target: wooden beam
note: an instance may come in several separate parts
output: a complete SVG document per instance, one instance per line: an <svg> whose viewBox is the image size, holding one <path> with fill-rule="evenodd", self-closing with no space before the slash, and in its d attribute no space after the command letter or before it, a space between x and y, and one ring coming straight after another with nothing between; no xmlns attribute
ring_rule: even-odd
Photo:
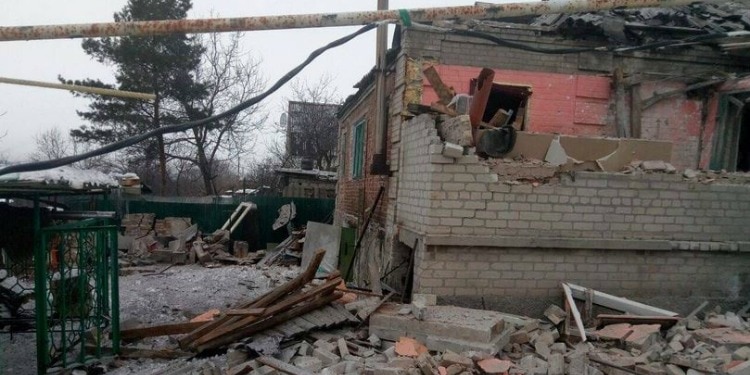
<svg viewBox="0 0 750 375"><path fill-rule="evenodd" d="M640 91L641 87L639 83L630 87L631 106L630 110L631 110L630 116L631 136L634 138L642 138L642 100Z"/></svg>
<svg viewBox="0 0 750 375"><path fill-rule="evenodd" d="M651 106L664 99L694 90L722 83L726 81L725 79L714 79L689 85L684 88L680 89L672 90L655 94L646 100L642 101L641 106L642 110L646 110Z"/></svg>
<svg viewBox="0 0 750 375"><path fill-rule="evenodd" d="M299 289L313 279L318 268L325 254L325 250L319 248L315 253L310 263L306 269L296 277L288 282L274 289L254 300L246 303L241 304L238 308L242 309L266 307L270 304L282 297L294 291ZM179 343L182 348L186 348L199 337L201 337L223 325L235 322L240 318L236 316L229 316L225 315L208 323L203 326L198 328L186 336L180 339Z"/></svg>
<svg viewBox="0 0 750 375"><path fill-rule="evenodd" d="M615 99L615 119L617 136L621 138L629 138L631 134L630 131L630 122L629 118L630 114L627 103L624 77L624 73L622 67L617 66L613 73L613 81L615 88L614 101Z"/></svg>
<svg viewBox="0 0 750 375"><path fill-rule="evenodd" d="M142 338L172 335L183 334L189 333L202 325L206 324L205 320L198 322L190 322L174 323L151 326L138 327L130 329L125 329L121 331L121 338L124 340L138 339Z"/></svg>
<svg viewBox="0 0 750 375"><path fill-rule="evenodd" d="M647 316L678 316L678 313L658 308L605 293L594 290L593 303L602 306L619 311L626 312L631 314ZM575 284L565 283L570 288L572 296L576 299L584 300L587 288Z"/></svg>
<svg viewBox="0 0 750 375"><path fill-rule="evenodd" d="M256 361L262 364L266 365L275 369L283 373L293 375L313 375L313 373L303 369L281 361L275 358L268 356L261 356L256 359Z"/></svg>
<svg viewBox="0 0 750 375"><path fill-rule="evenodd" d="M264 316L247 316L237 321L225 324L198 338L192 343L191 347L199 346L220 338L230 336L240 330L262 319L273 316L289 309L296 305L322 295L329 295L340 283L342 279L334 279L314 288L309 291L294 295L268 308Z"/></svg>
<svg viewBox="0 0 750 375"><path fill-rule="evenodd" d="M442 80L433 65L423 70L423 72L428 81L437 94L439 99L440 104L448 105L455 95L455 92L452 87L447 86Z"/></svg>
<svg viewBox="0 0 750 375"><path fill-rule="evenodd" d="M321 296L313 300L308 303L302 304L279 314L242 328L220 337L212 342L197 346L196 349L200 352L232 343L240 339L272 327L286 321L306 313L322 307L337 299L341 298L343 294L339 292L335 292L325 296Z"/></svg>
<svg viewBox="0 0 750 375"><path fill-rule="evenodd" d="M244 316L251 315L256 316L260 316L264 314L266 310L266 308L252 308L248 309L229 309L224 312L228 316L232 316L239 315Z"/></svg>
<svg viewBox="0 0 750 375"><path fill-rule="evenodd" d="M565 283L561 283L566 298L566 302L569 306L570 312L571 312L580 335L583 342L587 341L585 330L581 317L580 313L576 305L572 295L570 287Z"/></svg>

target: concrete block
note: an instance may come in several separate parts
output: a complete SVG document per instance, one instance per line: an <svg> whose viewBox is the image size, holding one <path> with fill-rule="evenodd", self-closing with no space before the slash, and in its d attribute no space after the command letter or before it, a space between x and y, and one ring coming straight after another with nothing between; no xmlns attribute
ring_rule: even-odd
<svg viewBox="0 0 750 375"><path fill-rule="evenodd" d="M563 355L564 354L557 353L549 355L548 362L549 367L548 372L549 375L564 375L565 361Z"/></svg>
<svg viewBox="0 0 750 375"><path fill-rule="evenodd" d="M456 159L462 157L464 152L464 148L457 144L446 142L443 147L442 154L444 156Z"/></svg>
<svg viewBox="0 0 750 375"><path fill-rule="evenodd" d="M302 356L294 359L292 363L296 366L312 372L316 372L320 371L323 367L323 362L319 358L310 356Z"/></svg>
<svg viewBox="0 0 750 375"><path fill-rule="evenodd" d="M314 357L318 358L322 363L325 368L339 362L340 361L340 357L328 350L319 347L319 348L314 349L313 353Z"/></svg>

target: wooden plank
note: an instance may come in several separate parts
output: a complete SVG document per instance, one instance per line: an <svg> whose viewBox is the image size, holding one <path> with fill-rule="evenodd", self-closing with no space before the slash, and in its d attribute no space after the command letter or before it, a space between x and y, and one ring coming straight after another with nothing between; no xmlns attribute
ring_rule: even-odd
<svg viewBox="0 0 750 375"><path fill-rule="evenodd" d="M567 283L561 283L565 296L567 304L568 303L570 311L572 314L582 340L584 342L587 340L584 326L579 312L572 295L571 289Z"/></svg>
<svg viewBox="0 0 750 375"><path fill-rule="evenodd" d="M275 369L285 374L296 375L314 375L313 373L303 369L281 361L275 358L268 356L261 356L256 359L256 361L262 364L266 365Z"/></svg>
<svg viewBox="0 0 750 375"><path fill-rule="evenodd" d="M592 289L594 294L593 297L593 303L602 306L619 311L626 312L630 314L648 316L678 316L678 313L658 308L605 293L598 291ZM587 288L575 284L565 283L569 286L573 298L577 299L584 300Z"/></svg>
<svg viewBox="0 0 750 375"><path fill-rule="evenodd" d="M270 328L282 322L286 321L310 311L314 310L326 305L342 296L341 292L335 292L331 294L318 296L311 301L301 304L269 318L232 331L217 338L210 342L206 342L197 346L196 349L200 352L230 344L244 337L246 337Z"/></svg>
<svg viewBox="0 0 750 375"><path fill-rule="evenodd" d="M329 295L342 280L337 278L320 285L308 291L291 296L283 300L279 303L268 308L265 317L247 316L238 321L223 325L198 338L192 343L191 348L208 342L236 331L268 316L273 316L281 312L285 311L298 304L309 300L321 295Z"/></svg>
<svg viewBox="0 0 750 375"><path fill-rule="evenodd" d="M684 318L687 319L695 316L707 306L708 306L709 302L710 301L705 301L695 309Z"/></svg>
<svg viewBox="0 0 750 375"><path fill-rule="evenodd" d="M239 305L240 309L260 308L265 307L282 297L300 288L312 280L325 254L325 250L320 249L315 252L310 263L306 269L295 278L252 301ZM180 347L189 347L196 339L214 331L221 326L236 322L241 319L241 317L225 315L198 328L186 336L179 340Z"/></svg>
<svg viewBox="0 0 750 375"><path fill-rule="evenodd" d="M121 331L121 339L126 340L137 339L151 337L163 336L189 333L199 327L203 326L207 322L203 321L196 322L190 322L174 323L151 326L133 328L131 329L125 329Z"/></svg>
<svg viewBox="0 0 750 375"><path fill-rule="evenodd" d="M357 313L357 317L361 319L360 326L368 321L370 315L376 311L386 302L394 295L394 292L390 292L389 294L384 297L375 305L371 308L366 308Z"/></svg>
<svg viewBox="0 0 750 375"><path fill-rule="evenodd" d="M260 316L264 314L266 310L266 308L251 308L249 309L229 309L225 311L225 315L229 316L233 316L240 315L245 316L249 315Z"/></svg>
<svg viewBox="0 0 750 375"><path fill-rule="evenodd" d="M642 324L660 324L665 330L675 325L681 319L677 317L659 316L621 315L601 314L596 317L600 326L619 323Z"/></svg>
<svg viewBox="0 0 750 375"><path fill-rule="evenodd" d="M436 93L441 103L446 105L451 102L451 101L455 95L455 90L444 83L437 72L433 65L423 70L423 72L428 81Z"/></svg>

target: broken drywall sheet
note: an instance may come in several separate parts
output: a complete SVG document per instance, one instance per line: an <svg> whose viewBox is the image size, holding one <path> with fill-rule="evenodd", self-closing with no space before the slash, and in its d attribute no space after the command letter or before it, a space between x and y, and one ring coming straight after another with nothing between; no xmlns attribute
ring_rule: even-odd
<svg viewBox="0 0 750 375"><path fill-rule="evenodd" d="M323 249L327 252L322 262L316 273L316 277L320 277L325 276L338 269L338 262L341 234L341 227L309 221L307 223L305 241L302 256L301 265L304 269L309 264L316 250Z"/></svg>
<svg viewBox="0 0 750 375"><path fill-rule="evenodd" d="M559 148L552 143L558 136L551 134L545 134L518 132L513 150L506 157L512 159L520 158L542 160L549 162L554 165L564 165L565 169L578 169L582 166L588 166L593 167L595 161L598 169L611 172L618 172L635 160L659 160L670 163L672 154L672 142L637 139L599 138L568 136L559 136ZM565 162L561 162L563 154L567 158Z"/></svg>

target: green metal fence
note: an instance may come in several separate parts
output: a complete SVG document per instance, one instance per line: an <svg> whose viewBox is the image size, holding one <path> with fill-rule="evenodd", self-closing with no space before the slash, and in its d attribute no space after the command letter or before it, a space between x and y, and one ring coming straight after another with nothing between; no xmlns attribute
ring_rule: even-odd
<svg viewBox="0 0 750 375"><path fill-rule="evenodd" d="M123 214L130 213L154 213L157 218L174 217L189 217L198 225L200 230L204 232L212 232L222 226L240 202L245 201L257 204L257 209L233 235L233 239L250 240L260 248L264 248L269 243L278 243L284 240L289 234L283 228L273 232L272 225L278 215L278 208L293 201L297 209L296 223L303 226L307 221L328 222L332 221L335 199L323 199L276 197L255 197L224 199L218 199L208 202L203 199L153 197L143 197L138 199L123 199L120 207L116 207L112 200L100 199L93 201L87 198L66 201L71 209L79 210L117 211Z"/></svg>
<svg viewBox="0 0 750 375"><path fill-rule="evenodd" d="M110 345L115 353L119 351L119 314L117 244L117 226L108 219L88 219L41 229L40 239L35 248L35 276L37 360L38 372L42 374L51 368L66 368L86 363L105 354L105 347Z"/></svg>

